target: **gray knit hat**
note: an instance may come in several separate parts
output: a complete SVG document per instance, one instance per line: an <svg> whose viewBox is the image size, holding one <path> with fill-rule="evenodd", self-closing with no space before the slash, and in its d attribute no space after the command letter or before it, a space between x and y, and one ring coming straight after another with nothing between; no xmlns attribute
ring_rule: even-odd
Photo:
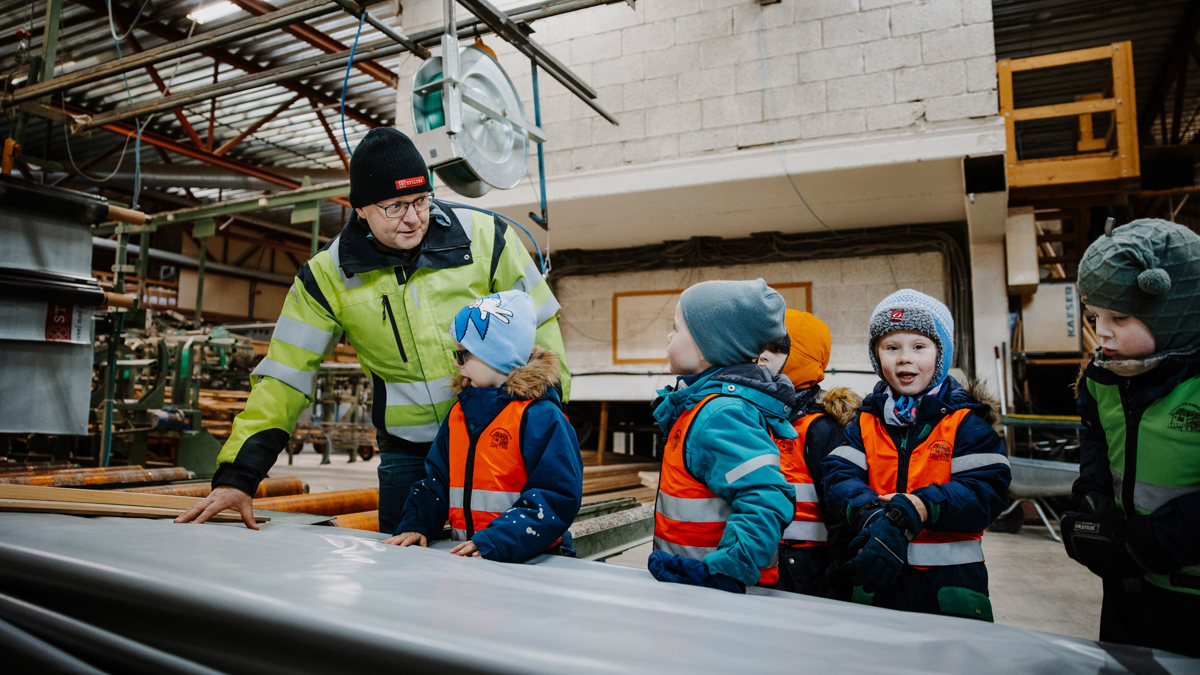
<svg viewBox="0 0 1200 675"><path fill-rule="evenodd" d="M784 321L785 301L779 293L768 286L762 278L751 281L710 281L693 285L681 294L679 302L685 323L703 357L713 366L725 366L751 362L760 355L766 344L787 334Z"/></svg>
<svg viewBox="0 0 1200 675"><path fill-rule="evenodd" d="M1111 234L1100 237L1088 247L1078 267L1078 286L1082 301L1086 304L1130 315L1143 322L1154 336L1157 355L1192 353L1200 348L1200 237L1184 226L1160 219L1140 219L1114 229Z"/></svg>
<svg viewBox="0 0 1200 675"><path fill-rule="evenodd" d="M928 386L937 386L946 377L953 362L954 340L954 322L949 310L943 303L927 295L911 289L903 289L893 293L880 302L873 311L869 325L869 356L871 364L877 375L883 377L876 353L876 344L881 337L890 333L901 331L915 332L930 338L937 347L939 356L936 369Z"/></svg>

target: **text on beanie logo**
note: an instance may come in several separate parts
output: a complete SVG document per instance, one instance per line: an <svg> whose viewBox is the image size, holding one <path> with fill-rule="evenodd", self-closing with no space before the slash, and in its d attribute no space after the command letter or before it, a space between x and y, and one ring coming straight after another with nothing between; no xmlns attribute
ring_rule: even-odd
<svg viewBox="0 0 1200 675"><path fill-rule="evenodd" d="M395 180L395 188L399 190L410 187L422 185L426 184L426 178L422 175L417 177Z"/></svg>
<svg viewBox="0 0 1200 675"><path fill-rule="evenodd" d="M890 322L902 322L904 319L905 310L901 309L896 310L890 310Z"/></svg>

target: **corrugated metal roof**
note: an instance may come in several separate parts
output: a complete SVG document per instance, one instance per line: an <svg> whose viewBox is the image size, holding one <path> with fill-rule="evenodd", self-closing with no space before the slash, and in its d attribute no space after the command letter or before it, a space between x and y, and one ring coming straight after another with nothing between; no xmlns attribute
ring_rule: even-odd
<svg viewBox="0 0 1200 675"><path fill-rule="evenodd" d="M257 168L342 172L345 168L317 112L333 131L338 146L345 146L339 112L345 61L339 58L335 67L295 81L268 84L185 105L180 114L208 150L210 125L214 150L279 108L292 103L222 156L235 162ZM1163 0L1152 3L1131 3L1124 0L994 0L993 7L997 59L1044 54L1133 40L1139 112L1145 114L1177 49L1176 44L1196 13L1196 0ZM105 0L64 0L57 54L59 78L116 58L119 50L112 36L132 29L131 37L120 43L120 53L126 55L247 22L253 15L243 9L215 23L196 25L185 17L209 0L158 1L112 0L114 22L111 26ZM44 158L57 179L57 164L72 170L102 159L86 171L93 179L105 176L120 158L122 176L102 184L74 177L67 186L100 193L125 204L132 198L129 176L136 144L106 131L67 136L64 124L30 116L22 138L25 157ZM237 39L202 53L191 53L155 65L154 72L177 93L213 83L215 54L221 58L214 74L218 82L316 57L325 53L280 27L255 36ZM5 92L21 85L31 57L41 52L47 3L25 2L0 5L0 71ZM54 95L51 102L94 114L163 96L146 68L72 88ZM344 133L353 147L372 125L392 123L397 92L388 84L357 67L350 70ZM1080 67L1018 79L1020 106L1060 101L1082 89L1102 87L1105 73ZM235 199L259 193L258 189L198 187L190 190L149 185L140 205L151 212L180 207L181 199ZM147 133L185 148L197 146L179 116L168 110L141 119ZM353 42L359 19L334 6L334 11L305 22L346 47ZM198 173L228 175L229 170L142 142L141 164L194 166ZM1055 154L1061 129L1030 127L1022 131L1022 152ZM1200 129L1200 93L1188 93L1183 112L1188 140ZM326 203L323 210L323 232L333 234L345 216L338 204ZM398 30L400 21L389 15L392 3L373 3L371 15ZM0 122L0 133L14 134L18 117L10 107ZM385 38L379 31L366 26L360 44ZM273 0L268 7L295 8L306 0ZM30 31L28 51L20 52L17 30ZM1163 144L1160 126L1154 126L1154 137L1141 139L1143 144ZM258 215L287 223L287 211ZM243 7L264 6L263 0L234 0Z"/></svg>

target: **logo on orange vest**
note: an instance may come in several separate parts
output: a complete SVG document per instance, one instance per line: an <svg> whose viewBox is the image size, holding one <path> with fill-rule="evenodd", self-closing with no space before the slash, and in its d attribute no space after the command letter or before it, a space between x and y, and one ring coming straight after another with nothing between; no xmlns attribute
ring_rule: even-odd
<svg viewBox="0 0 1200 675"><path fill-rule="evenodd" d="M495 429L490 436L490 447L494 449L506 447L509 443L511 439L510 435L506 430L500 429Z"/></svg>
<svg viewBox="0 0 1200 675"><path fill-rule="evenodd" d="M943 439L932 442L929 453L930 459L937 461L950 461L953 453L953 448L951 444Z"/></svg>
<svg viewBox="0 0 1200 675"><path fill-rule="evenodd" d="M681 439L682 433L680 430L674 430L671 434L668 440L667 447L677 447L681 443Z"/></svg>
<svg viewBox="0 0 1200 675"><path fill-rule="evenodd" d="M422 175L417 177L395 180L395 189L399 190L400 189L422 185L426 184L426 178Z"/></svg>
<svg viewBox="0 0 1200 675"><path fill-rule="evenodd" d="M790 455L795 451L796 439L777 438L775 441L781 455Z"/></svg>
<svg viewBox="0 0 1200 675"><path fill-rule="evenodd" d="M904 318L905 310L901 309L896 310L890 310L890 322L901 322Z"/></svg>
<svg viewBox="0 0 1200 675"><path fill-rule="evenodd" d="M1188 432L1200 432L1200 407L1191 403L1183 403L1172 411L1168 427L1173 430Z"/></svg>

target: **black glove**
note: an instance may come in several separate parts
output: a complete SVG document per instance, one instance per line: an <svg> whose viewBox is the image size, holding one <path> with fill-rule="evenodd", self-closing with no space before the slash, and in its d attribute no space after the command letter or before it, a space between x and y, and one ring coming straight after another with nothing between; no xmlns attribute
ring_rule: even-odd
<svg viewBox="0 0 1200 675"><path fill-rule="evenodd" d="M920 518L911 502L905 497L897 495L893 503L871 515L863 528L850 544L851 550L861 549L856 556L841 566L841 572L849 574L854 584L862 586L865 592L873 593L888 587L896 582L907 562L907 545L920 529Z"/></svg>
<svg viewBox="0 0 1200 675"><path fill-rule="evenodd" d="M653 551L648 558L647 568L656 579L661 581L708 587L735 593L745 593L745 585L729 576L719 573L711 574L703 561L672 554L664 551Z"/></svg>
<svg viewBox="0 0 1200 675"><path fill-rule="evenodd" d="M1124 545L1124 522L1119 516L1113 498L1099 493L1088 493L1080 503L1087 511L1069 511L1063 514L1060 520L1064 546L1069 557L1084 565L1095 574L1103 578L1122 578L1140 575L1133 572L1136 568Z"/></svg>
<svg viewBox="0 0 1200 675"><path fill-rule="evenodd" d="M1171 572L1178 567L1170 559L1167 553L1159 544L1153 534L1151 527L1152 521L1149 516L1135 515L1127 521L1125 532L1125 547L1132 560L1141 568L1150 572L1163 574Z"/></svg>

